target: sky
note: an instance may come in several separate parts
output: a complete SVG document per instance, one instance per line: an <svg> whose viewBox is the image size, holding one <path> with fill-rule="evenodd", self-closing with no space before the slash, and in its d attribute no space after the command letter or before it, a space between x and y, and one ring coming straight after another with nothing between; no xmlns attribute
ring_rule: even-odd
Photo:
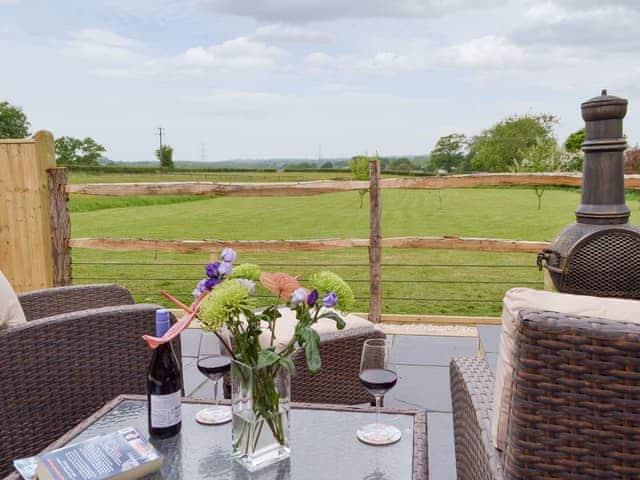
<svg viewBox="0 0 640 480"><path fill-rule="evenodd" d="M334 158L377 152L382 156L428 153L440 136L455 132L473 135L511 114L548 113L559 117L557 133L560 140L583 126L579 103L599 94L602 88L630 100L625 129L630 143L640 142L640 117L634 105L640 105L640 0L631 0L163 0L0 0L0 98L22 107L32 123L32 130L47 129L57 136L92 137L107 148L107 156L116 161L153 161L159 125L165 129L165 141L174 147L174 160L213 161L242 158Z"/></svg>

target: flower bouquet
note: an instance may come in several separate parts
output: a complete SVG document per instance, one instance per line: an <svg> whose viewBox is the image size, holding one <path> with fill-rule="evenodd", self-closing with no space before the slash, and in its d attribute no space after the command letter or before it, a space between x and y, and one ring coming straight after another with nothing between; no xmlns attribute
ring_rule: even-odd
<svg viewBox="0 0 640 480"><path fill-rule="evenodd" d="M298 347L304 349L306 368L314 375L321 370L320 337L313 327L322 317L335 321L337 329L343 329L346 323L333 307L345 310L351 307L354 301L354 294L348 284L333 272L325 271L311 275L307 288L301 285L298 277L283 273L262 272L258 265L244 264L233 267L237 255L232 249L223 249L221 261L208 264L205 269L207 277L200 282L193 293L198 310L197 314L203 329L214 332L233 358L231 373L233 421L233 454L248 470L255 470L289 456L288 427L289 423L290 376L295 374L292 356ZM284 307L295 311L296 323L293 335L286 343L276 342L276 326ZM273 302L267 307L257 311L254 296L257 282L274 295Z"/></svg>

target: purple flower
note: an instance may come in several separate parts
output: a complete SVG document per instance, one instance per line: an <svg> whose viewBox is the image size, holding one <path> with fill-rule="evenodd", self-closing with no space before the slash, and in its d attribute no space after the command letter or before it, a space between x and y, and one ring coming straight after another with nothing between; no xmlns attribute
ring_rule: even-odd
<svg viewBox="0 0 640 480"><path fill-rule="evenodd" d="M336 292L331 292L323 298L323 306L327 308L331 308L335 306L338 302L338 298Z"/></svg>
<svg viewBox="0 0 640 480"><path fill-rule="evenodd" d="M217 278L207 278L205 282L205 288L210 291L212 289L217 285L223 281Z"/></svg>
<svg viewBox="0 0 640 480"><path fill-rule="evenodd" d="M298 288L292 293L290 301L293 306L297 306L297 305L306 301L309 291L305 288L302 287Z"/></svg>
<svg viewBox="0 0 640 480"><path fill-rule="evenodd" d="M193 289L192 295L197 298L198 297L205 291L206 287L205 282L206 284L206 279L204 279L199 282L194 290Z"/></svg>
<svg viewBox="0 0 640 480"><path fill-rule="evenodd" d="M215 262L208 264L205 269L206 274L210 279L218 277L219 272L220 262Z"/></svg>
<svg viewBox="0 0 640 480"><path fill-rule="evenodd" d="M224 262L233 263L235 260L237 255L235 251L233 249L229 248L224 248L222 252L221 253L221 258Z"/></svg>
<svg viewBox="0 0 640 480"><path fill-rule="evenodd" d="M236 280L248 288L249 295L254 295L255 293L255 284L256 283L251 280L243 278L240 278Z"/></svg>
<svg viewBox="0 0 640 480"><path fill-rule="evenodd" d="M309 294L306 301L308 306L313 306L316 304L319 295L317 289L313 289Z"/></svg>
<svg viewBox="0 0 640 480"><path fill-rule="evenodd" d="M231 273L232 269L232 263L230 262L224 261L219 265L218 269L218 273L221 275L228 275Z"/></svg>

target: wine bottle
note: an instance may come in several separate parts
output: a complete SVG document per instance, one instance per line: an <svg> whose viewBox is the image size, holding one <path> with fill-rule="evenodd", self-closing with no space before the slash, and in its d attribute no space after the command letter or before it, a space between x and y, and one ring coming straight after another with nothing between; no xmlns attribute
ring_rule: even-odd
<svg viewBox="0 0 640 480"><path fill-rule="evenodd" d="M158 346L152 353L148 369L147 380L148 421L149 435L162 438L170 437L179 433L181 429L181 371L171 341ZM162 337L170 327L170 312L165 309L158 309L156 313L156 337Z"/></svg>

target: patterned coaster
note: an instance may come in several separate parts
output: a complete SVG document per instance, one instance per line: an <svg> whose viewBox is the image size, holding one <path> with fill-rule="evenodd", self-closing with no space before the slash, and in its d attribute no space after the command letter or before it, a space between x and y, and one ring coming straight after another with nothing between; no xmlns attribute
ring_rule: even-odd
<svg viewBox="0 0 640 480"><path fill-rule="evenodd" d="M357 436L359 440L366 444L377 446L389 445L398 442L401 438L402 435L400 430L394 426L383 424L369 424L359 428L357 432Z"/></svg>
<svg viewBox="0 0 640 480"><path fill-rule="evenodd" d="M216 407L211 407L201 410L197 413L195 418L197 422L206 425L217 425L227 423L232 420L232 412L230 407L224 406L214 406Z"/></svg>

